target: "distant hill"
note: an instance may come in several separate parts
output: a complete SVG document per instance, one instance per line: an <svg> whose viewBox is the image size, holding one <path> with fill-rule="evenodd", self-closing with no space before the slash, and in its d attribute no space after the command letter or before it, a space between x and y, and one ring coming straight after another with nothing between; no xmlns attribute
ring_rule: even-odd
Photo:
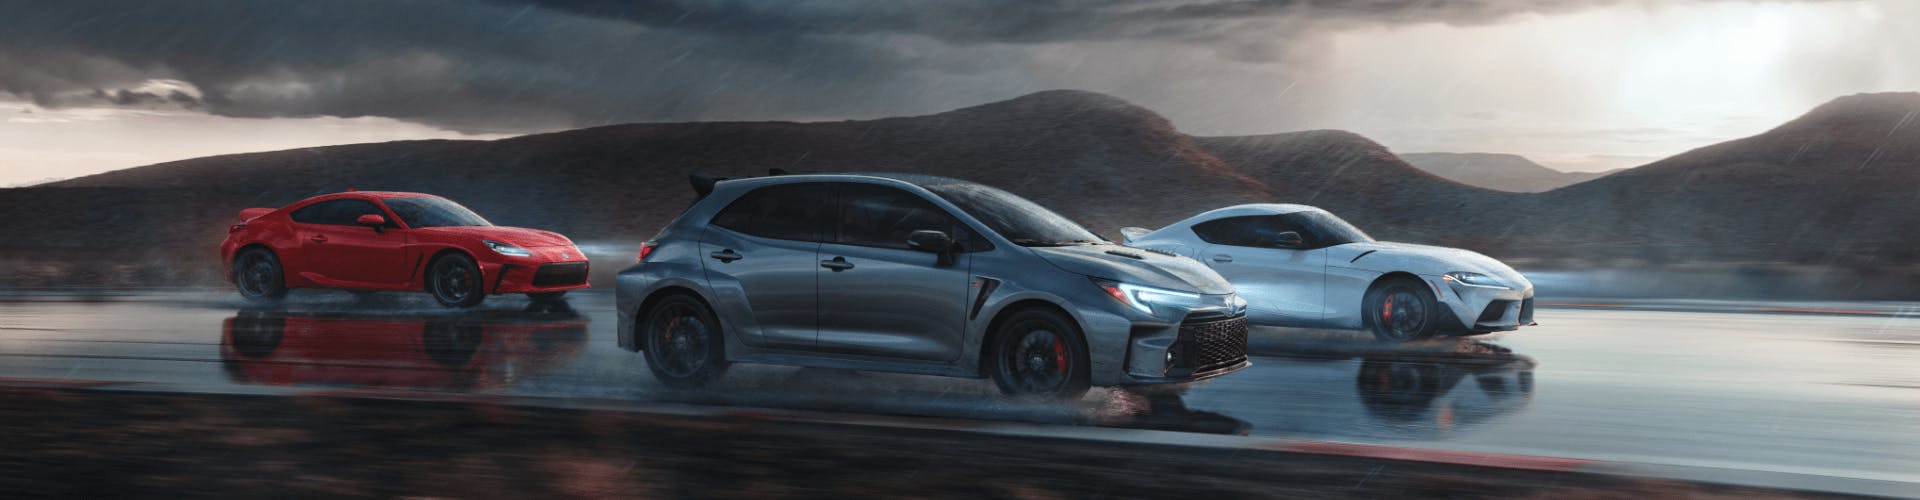
<svg viewBox="0 0 1920 500"><path fill-rule="evenodd" d="M1197 143L1212 154L1265 184L1274 194L1272 201L1313 205L1332 211L1381 239L1462 244L1474 249L1488 246L1481 234L1461 234L1457 229L1465 224L1460 215L1472 212L1467 207L1493 204L1516 195L1453 182L1413 167L1376 142L1348 131L1321 130L1254 136L1196 138ZM1214 207L1196 207L1195 212Z"/></svg>
<svg viewBox="0 0 1920 500"><path fill-rule="evenodd" d="M1513 192L1542 192L1594 179L1618 171L1598 172L1564 172L1546 167L1520 155L1491 153L1402 153L1398 156L1414 167L1438 176L1466 184L1497 190Z"/></svg>
<svg viewBox="0 0 1920 500"><path fill-rule="evenodd" d="M1476 187L1422 170L1362 135L1330 130L1236 137L1189 137L1156 113L1109 96L1083 91L1051 91L925 116L815 123L729 122L618 125L487 141L413 141L348 145L208 157L139 167L27 188L0 189L0 229L13 236L0 241L0 261L39 263L72 255L143 255L150 260L210 266L218 242L240 208L283 205L311 195L353 188L433 192L465 203L498 223L558 230L582 241L640 241L679 214L693 200L685 175L698 171L758 176L771 167L797 171L901 171L949 176L994 184L1052 207L1113 238L1119 226L1159 226L1214 207L1257 201L1309 203L1329 209L1383 239L1461 246L1500 257L1646 263L1790 261L1815 266L1920 267L1920 135L1920 93L1865 94L1840 98L1763 134L1698 149L1644 166L1546 192L1518 193Z"/></svg>
<svg viewBox="0 0 1920 500"><path fill-rule="evenodd" d="M1122 225L1169 223L1200 203L1240 203L1270 198L1266 188L1210 155L1157 114L1104 94L1076 91L1052 91L926 116L818 123L734 122L617 125L488 141L410 141L325 147L201 158L104 173L32 188L0 191L0 199L38 199L51 190L71 188L159 188L191 193L163 224L132 213L109 221L45 212L44 223L73 224L101 234L128 236L127 244L214 247L240 208L281 206L312 195L349 189L419 191L443 195L464 203L500 224L550 228L580 239L642 239L678 215L693 199L685 177L698 170L733 175L763 175L770 167L797 171L894 171L935 174L992 183L1054 207L1107 235ZM93 245L98 240L64 238L3 241L0 245Z"/></svg>
<svg viewBox="0 0 1920 500"><path fill-rule="evenodd" d="M1516 253L1579 253L1624 256L1660 261L1691 260L1730 261L1780 260L1797 262L1890 267L1920 263L1920 173L1920 92L1851 95L1835 99L1796 119L1758 135L1704 147L1639 167L1543 194L1525 206L1524 218L1541 221L1538 238L1517 244L1509 250Z"/></svg>

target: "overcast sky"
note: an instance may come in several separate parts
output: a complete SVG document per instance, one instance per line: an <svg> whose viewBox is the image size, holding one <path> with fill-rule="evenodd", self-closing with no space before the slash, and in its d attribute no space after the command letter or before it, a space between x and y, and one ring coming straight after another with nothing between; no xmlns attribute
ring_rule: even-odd
<svg viewBox="0 0 1920 500"><path fill-rule="evenodd" d="M1833 97L1860 92L1920 90L1920 0L1737 1L1733 0L1003 0L906 2L885 0L724 2L607 0L236 1L0 1L0 186L207 155L343 143L425 138L485 138L623 122L714 120L831 120L931 113L1060 87L1106 92L1158 111L1191 135L1238 135L1334 127L1359 132L1401 152L1513 152L1568 171L1626 167L1711 143L1761 132Z"/></svg>

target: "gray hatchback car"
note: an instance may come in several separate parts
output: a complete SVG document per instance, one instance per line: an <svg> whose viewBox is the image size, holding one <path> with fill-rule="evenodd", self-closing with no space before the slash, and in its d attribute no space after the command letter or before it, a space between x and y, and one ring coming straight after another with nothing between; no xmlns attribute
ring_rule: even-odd
<svg viewBox="0 0 1920 500"><path fill-rule="evenodd" d="M644 353L651 372L667 386L696 387L719 377L733 361L994 379L1003 392L1077 397L1091 386L1192 382L1233 372L1247 367L1245 304L1222 277L1193 259L1112 244L1056 213L1011 193L973 182L908 174L832 174L723 179L695 176L693 183L701 198L641 249L638 263L618 274L619 346Z"/></svg>

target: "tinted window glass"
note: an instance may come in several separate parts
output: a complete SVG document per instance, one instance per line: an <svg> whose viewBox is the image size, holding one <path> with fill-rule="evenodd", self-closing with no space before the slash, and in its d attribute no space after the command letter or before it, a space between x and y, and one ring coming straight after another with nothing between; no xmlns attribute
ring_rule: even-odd
<svg viewBox="0 0 1920 500"><path fill-rule="evenodd" d="M889 248L908 249L907 238L912 232L920 230L934 230L946 233L966 248L968 242L974 239L963 223L933 203L913 193L882 185L845 183L838 186L841 206L837 220L839 230L835 242L843 244Z"/></svg>
<svg viewBox="0 0 1920 500"><path fill-rule="evenodd" d="M386 215L379 207L370 201L355 199L338 199L315 203L290 212L290 217L296 222L314 224L341 225L357 225L356 219L361 215L367 214Z"/></svg>
<svg viewBox="0 0 1920 500"><path fill-rule="evenodd" d="M1194 225L1192 229L1201 240L1214 244L1237 246L1261 246L1256 236L1255 226L1259 223L1263 216L1240 216L1213 220Z"/></svg>
<svg viewBox="0 0 1920 500"><path fill-rule="evenodd" d="M407 197L403 198L386 198L382 201L404 222L411 228L471 226L491 226L490 222L466 208L449 200L431 197Z"/></svg>
<svg viewBox="0 0 1920 500"><path fill-rule="evenodd" d="M1373 241L1367 235L1340 219L1324 212L1314 211L1304 211L1280 215L1232 217L1210 221L1193 226L1194 232L1203 240L1213 244L1265 248L1279 248L1280 233L1291 231L1301 235L1302 244L1290 248L1311 249L1356 242Z"/></svg>
<svg viewBox="0 0 1920 500"><path fill-rule="evenodd" d="M1308 244L1315 248L1359 242L1375 241L1364 232L1340 218L1329 213L1320 211L1304 211L1279 216L1289 224L1297 226Z"/></svg>
<svg viewBox="0 0 1920 500"><path fill-rule="evenodd" d="M770 186L757 189L740 197L714 217L710 224L751 235L769 238L804 241L821 241L830 204L827 185L820 183L805 183Z"/></svg>
<svg viewBox="0 0 1920 500"><path fill-rule="evenodd" d="M923 187L936 194L1012 242L1024 246L1049 246L1099 243L1105 241L1078 224L1033 202L1008 192L980 184L956 182L941 184L930 184Z"/></svg>

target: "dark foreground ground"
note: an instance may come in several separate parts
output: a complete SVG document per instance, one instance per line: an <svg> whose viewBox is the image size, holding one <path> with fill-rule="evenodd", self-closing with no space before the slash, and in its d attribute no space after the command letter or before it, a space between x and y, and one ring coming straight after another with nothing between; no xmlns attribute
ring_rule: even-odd
<svg viewBox="0 0 1920 500"><path fill-rule="evenodd" d="M217 496L221 497L394 496L463 497L989 497L993 498L1428 497L1574 498L1625 497L1761 498L1809 496L1802 492L1572 473L1489 468L1256 450L1197 448L978 435L970 433L781 421L745 415L719 418L525 407L471 402L431 402L329 397L283 397L169 394L62 389L0 388L0 422L6 422L6 445L0 448L0 490L13 497Z"/></svg>

